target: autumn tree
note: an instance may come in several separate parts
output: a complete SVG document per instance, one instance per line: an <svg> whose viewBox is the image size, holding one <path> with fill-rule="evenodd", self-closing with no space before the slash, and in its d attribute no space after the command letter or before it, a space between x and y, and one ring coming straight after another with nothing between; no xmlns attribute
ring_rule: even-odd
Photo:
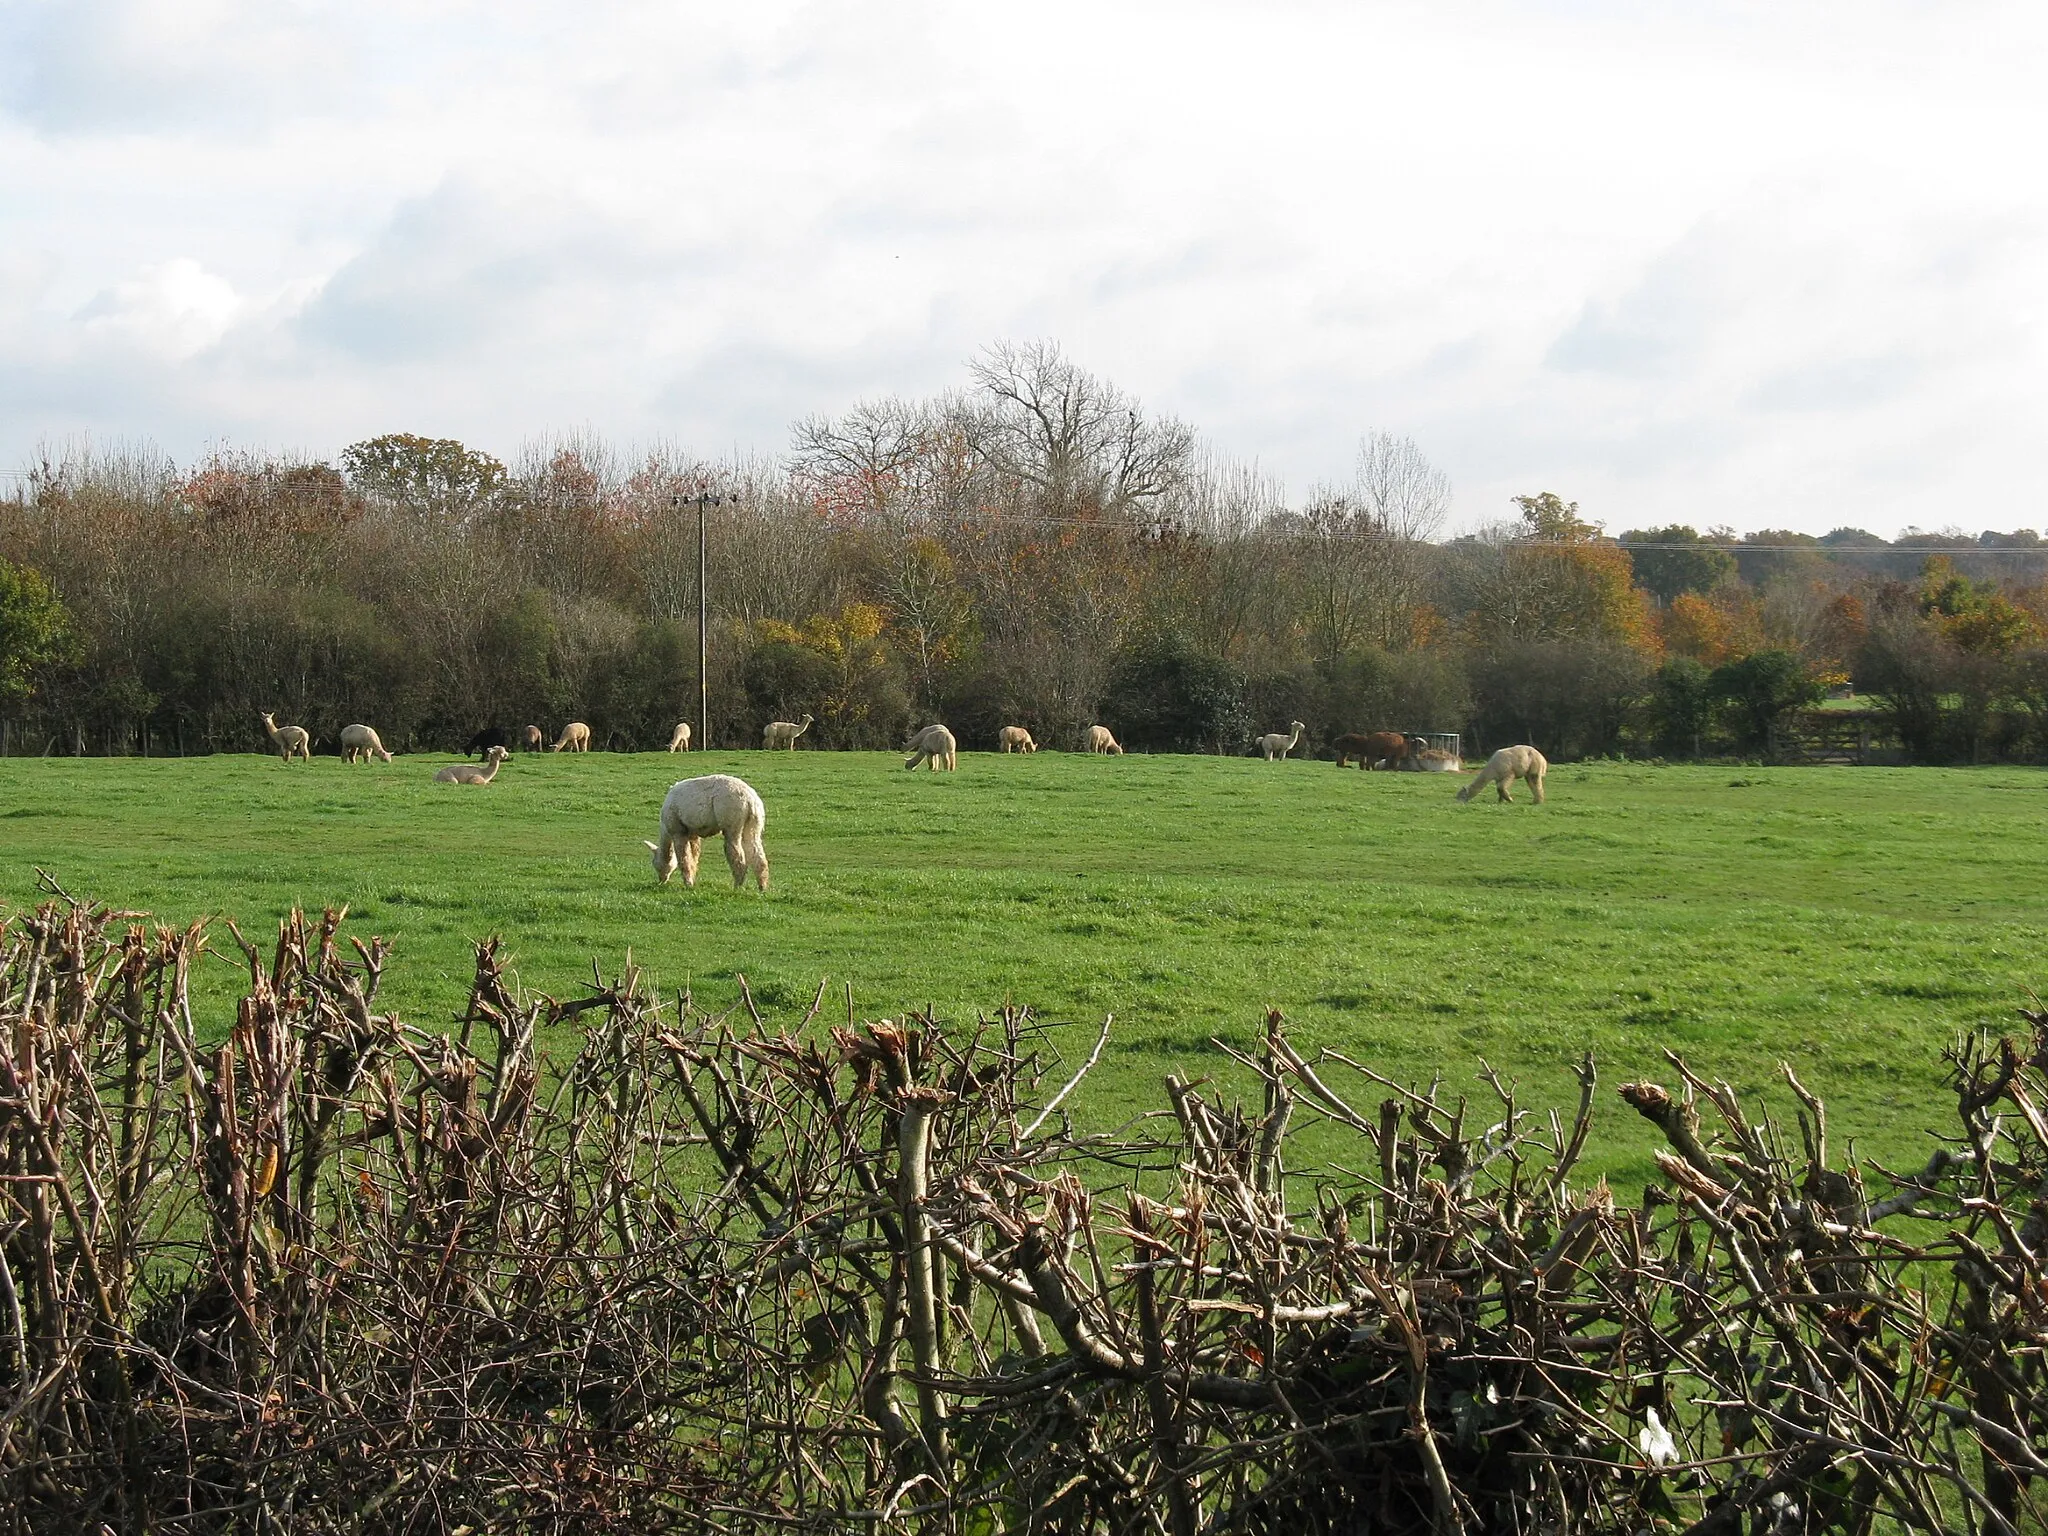
<svg viewBox="0 0 2048 1536"><path fill-rule="evenodd" d="M1470 621L1475 639L1609 641L1640 649L1655 649L1642 594L1635 586L1628 556L1594 524L1580 517L1577 505L1547 492L1513 498L1522 515L1507 539L1498 566Z"/></svg>
<svg viewBox="0 0 2048 1536"><path fill-rule="evenodd" d="M390 433L352 444L340 454L340 469L353 489L396 505L444 516L464 516L505 488L507 469L498 459L451 439L434 439L407 433Z"/></svg>

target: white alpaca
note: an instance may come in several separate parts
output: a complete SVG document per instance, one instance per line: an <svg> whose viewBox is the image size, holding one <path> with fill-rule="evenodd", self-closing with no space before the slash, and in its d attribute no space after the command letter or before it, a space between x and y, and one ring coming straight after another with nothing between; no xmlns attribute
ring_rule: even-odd
<svg viewBox="0 0 2048 1536"><path fill-rule="evenodd" d="M794 752L796 740L813 724L813 716L806 712L800 723L779 721L769 723L763 730L763 749L786 749Z"/></svg>
<svg viewBox="0 0 2048 1536"><path fill-rule="evenodd" d="M761 892L769 888L769 868L763 840L765 809L758 792L736 776L716 774L679 781L667 793L661 809L661 842L647 842L660 883L666 884L680 863L686 887L694 887L703 837L721 833L736 887L742 889L751 871Z"/></svg>
<svg viewBox="0 0 2048 1536"><path fill-rule="evenodd" d="M1455 754L1432 749L1428 749L1407 756L1397 766L1401 771L1420 772L1458 773L1464 771L1461 757Z"/></svg>
<svg viewBox="0 0 2048 1536"><path fill-rule="evenodd" d="M957 750L955 738L947 727L935 723L916 732L908 744L911 754L904 767L914 770L923 762L934 772L942 766L950 772L957 769Z"/></svg>
<svg viewBox="0 0 2048 1536"><path fill-rule="evenodd" d="M365 724L352 724L343 728L340 738L344 759L351 764L377 757L388 763L392 761L392 754L384 748L377 732Z"/></svg>
<svg viewBox="0 0 2048 1536"><path fill-rule="evenodd" d="M483 785L491 783L499 767L510 756L506 748L494 745L487 750L485 767L467 763L452 764L439 770L435 776L435 782L468 785Z"/></svg>
<svg viewBox="0 0 2048 1536"><path fill-rule="evenodd" d="M1544 803L1544 778L1548 765L1543 755L1531 746L1519 745L1496 750L1472 782L1458 792L1457 799L1461 802L1469 801L1489 783L1495 785L1500 801L1512 803L1509 787L1518 777L1527 781L1536 804Z"/></svg>
<svg viewBox="0 0 2048 1536"><path fill-rule="evenodd" d="M1297 747L1305 730L1304 722L1291 721L1291 736L1277 733L1262 735L1256 743L1267 761L1284 760L1290 751Z"/></svg>
<svg viewBox="0 0 2048 1536"><path fill-rule="evenodd" d="M295 725L277 726L271 713L265 712L261 716L267 734L274 747L280 752L281 759L288 764L295 754L310 762L310 736L304 729Z"/></svg>
<svg viewBox="0 0 2048 1536"><path fill-rule="evenodd" d="M998 749L1000 753L1035 753L1039 748L1027 728L1012 725L1002 727L998 734Z"/></svg>
<svg viewBox="0 0 2048 1536"><path fill-rule="evenodd" d="M560 737L549 750L556 752L567 750L580 753L588 751L591 733L589 725L581 722L569 722L564 728Z"/></svg>
<svg viewBox="0 0 2048 1536"><path fill-rule="evenodd" d="M1123 755L1123 750L1107 727L1100 725L1091 725L1084 730L1081 739L1081 750L1086 753L1116 755Z"/></svg>
<svg viewBox="0 0 2048 1536"><path fill-rule="evenodd" d="M690 751L692 736L692 728L686 720L676 725L667 749L671 753Z"/></svg>

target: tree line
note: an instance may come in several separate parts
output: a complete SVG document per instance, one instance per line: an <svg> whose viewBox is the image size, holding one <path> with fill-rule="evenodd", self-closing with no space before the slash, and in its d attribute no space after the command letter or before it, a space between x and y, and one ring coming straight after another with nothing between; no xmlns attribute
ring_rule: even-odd
<svg viewBox="0 0 2048 1536"><path fill-rule="evenodd" d="M974 359L963 387L932 399L885 398L796 423L782 459L707 460L668 446L629 456L587 435L531 444L511 465L457 442L396 433L351 445L332 463L224 450L186 467L148 451L77 451L40 462L0 508L0 746L9 752L208 752L261 746L260 710L304 724L324 743L360 719L400 750L452 749L482 726L586 720L603 747L656 749L697 703L698 516L707 534L711 746L751 745L768 719L816 715L809 739L826 748L894 747L914 724L943 718L970 747L1012 722L1057 745L1099 720L1137 750L1241 752L1256 733L1304 720L1311 749L1350 729L1460 731L1471 748L1527 739L1554 756L1766 752L1786 717L1834 689L1869 693L1904 750L1919 761L2037 756L2048 750L2048 565L2037 533L1798 534L1674 526L1609 533L1551 492L1520 496L1499 524L1445 540L1450 484L1412 441L1380 433L1363 440L1352 477L1296 498L1046 345L1000 345Z"/></svg>

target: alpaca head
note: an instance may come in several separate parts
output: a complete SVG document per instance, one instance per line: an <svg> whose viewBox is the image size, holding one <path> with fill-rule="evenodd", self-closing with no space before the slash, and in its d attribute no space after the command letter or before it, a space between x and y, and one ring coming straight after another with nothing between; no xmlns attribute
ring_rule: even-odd
<svg viewBox="0 0 2048 1536"><path fill-rule="evenodd" d="M508 750L500 745L493 745L487 750L486 759L487 763L495 764L506 760L509 755Z"/></svg>
<svg viewBox="0 0 2048 1536"><path fill-rule="evenodd" d="M267 712L262 712L261 717L267 730L274 732L275 728L274 713L265 711Z"/></svg>

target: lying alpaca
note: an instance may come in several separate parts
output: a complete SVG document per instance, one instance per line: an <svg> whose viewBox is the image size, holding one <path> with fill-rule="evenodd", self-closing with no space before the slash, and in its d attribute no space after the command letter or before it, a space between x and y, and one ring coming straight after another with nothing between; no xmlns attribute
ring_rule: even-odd
<svg viewBox="0 0 2048 1536"><path fill-rule="evenodd" d="M781 721L771 722L763 729L763 749L786 749L794 752L796 740L813 724L813 716L806 712L799 723Z"/></svg>
<svg viewBox="0 0 2048 1536"><path fill-rule="evenodd" d="M769 868L763 840L765 809L758 792L736 776L717 774L676 782L666 794L661 811L661 842L647 842L658 879L665 885L680 863L686 887L694 887L702 838L721 833L736 888L743 888L750 870L761 892L769 888Z"/></svg>
<svg viewBox="0 0 2048 1536"><path fill-rule="evenodd" d="M1081 751L1088 753L1110 755L1123 755L1123 750L1107 727L1100 725L1091 725L1084 730L1081 739Z"/></svg>
<svg viewBox="0 0 2048 1536"><path fill-rule="evenodd" d="M384 748L376 731L367 725L351 724L341 731L340 740L344 758L350 765L360 760L366 762L375 756L387 763L392 762L392 754Z"/></svg>
<svg viewBox="0 0 2048 1536"><path fill-rule="evenodd" d="M508 749L501 745L493 745L486 750L486 766L481 767L466 763L454 764L443 768L436 773L434 782L470 785L482 785L491 783L498 768L509 756Z"/></svg>
<svg viewBox="0 0 2048 1536"><path fill-rule="evenodd" d="M523 751L538 752L544 750L547 744L545 736L540 727L530 724L522 729L520 736L520 745Z"/></svg>
<svg viewBox="0 0 2048 1536"><path fill-rule="evenodd" d="M1304 722L1291 721L1291 735L1275 733L1259 737L1256 744L1267 761L1283 760L1298 745L1305 730Z"/></svg>
<svg viewBox="0 0 2048 1536"><path fill-rule="evenodd" d="M1412 753L1398 766L1402 771L1455 773L1462 772L1463 767L1462 760L1458 755L1433 749Z"/></svg>
<svg viewBox="0 0 2048 1536"><path fill-rule="evenodd" d="M690 748L692 736L692 728L686 720L677 723L667 749L670 753L687 752Z"/></svg>
<svg viewBox="0 0 2048 1536"><path fill-rule="evenodd" d="M998 732L998 749L1000 753L1035 753L1038 748L1028 729L1020 726L1004 726Z"/></svg>
<svg viewBox="0 0 2048 1536"><path fill-rule="evenodd" d="M588 752L591 734L589 725L581 722L570 722L565 726L559 739L555 742L550 750L558 753L567 750L580 753Z"/></svg>
<svg viewBox="0 0 2048 1536"><path fill-rule="evenodd" d="M1544 779L1548 762L1537 749L1525 744L1496 750L1474 780L1457 793L1459 802L1468 801L1490 783L1496 786L1499 801L1513 803L1509 788L1516 778L1526 779L1536 804L1544 803Z"/></svg>
<svg viewBox="0 0 2048 1536"><path fill-rule="evenodd" d="M284 762L289 763L296 754L310 762L310 735L302 728L294 725L276 726L272 713L264 711L262 718L267 735Z"/></svg>
<svg viewBox="0 0 2048 1536"><path fill-rule="evenodd" d="M957 766L957 751L955 739L950 730L941 724L934 724L917 731L908 744L911 754L904 767L913 770L924 762L933 772L942 766L948 771L955 771Z"/></svg>
<svg viewBox="0 0 2048 1536"><path fill-rule="evenodd" d="M1340 737L1333 745L1337 753L1337 765L1342 769L1352 757L1357 759L1361 770L1370 770L1382 762L1397 769L1420 741L1397 732L1381 731L1364 735L1350 734Z"/></svg>

